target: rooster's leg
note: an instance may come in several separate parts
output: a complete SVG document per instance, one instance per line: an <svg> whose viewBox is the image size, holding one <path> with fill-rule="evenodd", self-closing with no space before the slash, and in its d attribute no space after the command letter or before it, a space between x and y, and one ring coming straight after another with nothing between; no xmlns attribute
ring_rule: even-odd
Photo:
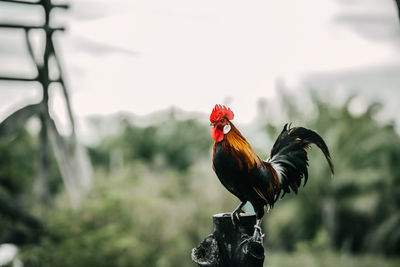
<svg viewBox="0 0 400 267"><path fill-rule="evenodd" d="M264 235L262 234L261 223L261 219L257 219L256 225L254 225L255 230L253 236L253 240L257 242L261 242Z"/></svg>
<svg viewBox="0 0 400 267"><path fill-rule="evenodd" d="M241 211L243 213L242 209L243 207L247 202L248 201L244 201L240 203L237 207L231 214L232 222L235 227L238 222L239 224L240 219L240 215Z"/></svg>

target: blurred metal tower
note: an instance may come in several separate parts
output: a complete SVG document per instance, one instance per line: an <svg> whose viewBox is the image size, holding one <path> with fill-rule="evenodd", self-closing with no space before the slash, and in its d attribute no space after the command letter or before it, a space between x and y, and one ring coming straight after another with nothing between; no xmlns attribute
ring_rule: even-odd
<svg viewBox="0 0 400 267"><path fill-rule="evenodd" d="M41 6L44 11L44 23L40 25L8 24L0 22L0 29L10 29L24 33L27 48L30 57L36 67L37 73L35 77L13 77L0 75L0 81L39 82L42 89L42 99L39 103L28 105L16 111L0 123L0 138L9 134L24 126L29 119L34 116L39 117L41 124L41 130L39 136L39 163L37 187L39 199L45 203L49 202L49 188L48 184L49 176L50 153L49 148L52 148L69 197L73 206L78 207L81 201L91 187L91 178L92 170L90 162L85 150L77 141L75 129L75 123L71 107L70 99L66 85L63 76L62 68L53 43L54 33L58 31L64 31L65 27L52 27L50 21L50 14L53 9L68 9L68 4L52 4L51 0L25 1L0 0L0 2L6 2L23 6L30 5ZM68 139L62 136L57 129L56 125L49 112L49 86L53 83L57 83L61 86L71 128L71 134ZM43 55L35 55L30 35L32 31L43 31L45 35L42 51ZM57 79L51 79L50 72L55 69L58 74ZM56 63L54 67L49 64L51 60Z"/></svg>

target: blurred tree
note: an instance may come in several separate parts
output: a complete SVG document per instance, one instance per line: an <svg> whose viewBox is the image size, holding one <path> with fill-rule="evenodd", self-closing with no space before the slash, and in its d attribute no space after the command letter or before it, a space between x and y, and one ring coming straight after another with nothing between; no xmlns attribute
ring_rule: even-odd
<svg viewBox="0 0 400 267"><path fill-rule="evenodd" d="M104 172L97 172L94 189L79 211L71 209L66 203L65 195L59 198L49 220L48 227L51 234L42 238L39 244L22 247L22 260L28 266L138 266L153 266L168 267L191 266L190 248L200 241L203 235L211 230L210 216L223 208L224 203L216 185L218 181L203 171L194 169L183 172L168 168L157 170L153 169L150 164L144 164L137 162L124 167L128 170L114 179L108 179ZM182 187L182 183L186 183L186 187Z"/></svg>
<svg viewBox="0 0 400 267"><path fill-rule="evenodd" d="M284 96L283 101L290 121L297 125L302 125L315 129L325 138L333 156L336 172L334 179L329 179L328 169L318 152L310 152L310 179L307 185L296 198L288 197L284 206L291 206L293 211L289 216L289 220L282 222L278 217L281 210L278 203L277 210L273 212L269 223L271 227L270 231L279 231L274 237L288 236L286 240L275 240L284 247L291 248L300 240L314 240L322 229L327 232L331 244L338 248L353 251L369 250L375 252L385 252L391 254L400 251L400 230L394 225L399 225L400 212L399 197L400 166L398 162L400 155L400 138L391 124L380 123L374 118L381 106L377 104L370 104L365 112L359 115L355 115L350 112L349 106L354 98L350 98L342 107L335 107L316 98L312 99L315 104L315 117L309 120L290 98ZM278 220L281 223L277 226L274 220Z"/></svg>
<svg viewBox="0 0 400 267"><path fill-rule="evenodd" d="M34 201L32 201L35 197L32 191L35 169L36 144L35 140L24 127L11 134L4 138L0 139L0 235L0 243L12 243L18 245L22 245L27 243L36 242L43 233L43 226L41 221L37 217L32 215L30 209L32 209ZM57 179L51 181L53 183L52 192L55 193L58 186ZM53 169L54 177L59 177L57 170Z"/></svg>
<svg viewBox="0 0 400 267"><path fill-rule="evenodd" d="M94 164L108 168L109 166L111 151L117 149L123 151L125 161L139 160L148 163L157 165L157 167L171 167L180 170L185 170L194 164L199 157L206 157L210 147L211 143L206 126L195 119L180 120L170 117L169 119L146 127L142 127L136 126L124 118L120 118L122 126L122 132L105 138L97 147L89 149Z"/></svg>
<svg viewBox="0 0 400 267"><path fill-rule="evenodd" d="M22 128L12 135L6 138L0 139L0 189L3 194L5 193L10 196L21 198L28 192L32 185L34 169L35 145L33 138L24 128Z"/></svg>
<svg viewBox="0 0 400 267"><path fill-rule="evenodd" d="M193 119L180 120L171 118L143 127L139 127L125 120L121 132L103 139L98 145L91 148L91 155L96 167L95 187L80 211L74 211L67 205L65 195L59 195L50 214L48 226L49 235L42 236L38 244L25 245L21 248L23 261L29 266L187 266L191 266L190 249L200 242L204 235L211 232L210 218L212 214L232 210L236 201L220 184L211 170L210 157L211 142L207 125ZM274 246L293 250L312 247L320 250L334 248L351 252L384 252L392 255L399 251L399 223L400 139L392 124L378 122L375 117L379 109L378 105L371 105L357 116L351 112L352 98L341 106L335 106L314 98L313 116L306 115L289 98L283 101L283 108L294 125L302 125L315 129L323 136L331 150L337 174L330 180L329 168L317 149L310 151L310 178L306 187L300 190L298 196L286 195L265 218L267 249ZM108 179L110 156L112 149L120 149L124 157L122 170L113 174L116 179ZM283 124L277 127L270 123L260 126L274 139L280 131Z"/></svg>

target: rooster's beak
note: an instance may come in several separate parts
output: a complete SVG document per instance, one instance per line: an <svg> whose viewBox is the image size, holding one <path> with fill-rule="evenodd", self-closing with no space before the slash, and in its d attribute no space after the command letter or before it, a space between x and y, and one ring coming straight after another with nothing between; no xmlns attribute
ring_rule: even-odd
<svg viewBox="0 0 400 267"><path fill-rule="evenodd" d="M215 122L211 122L210 125L210 126L214 126L213 127L217 124Z"/></svg>

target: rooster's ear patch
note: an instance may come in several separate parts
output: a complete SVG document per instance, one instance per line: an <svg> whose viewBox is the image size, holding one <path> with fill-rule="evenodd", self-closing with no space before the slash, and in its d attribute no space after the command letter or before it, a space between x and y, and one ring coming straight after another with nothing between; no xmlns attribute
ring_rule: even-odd
<svg viewBox="0 0 400 267"><path fill-rule="evenodd" d="M226 124L223 129L223 133L226 134L228 134L229 133L231 129L231 125L230 124Z"/></svg>

